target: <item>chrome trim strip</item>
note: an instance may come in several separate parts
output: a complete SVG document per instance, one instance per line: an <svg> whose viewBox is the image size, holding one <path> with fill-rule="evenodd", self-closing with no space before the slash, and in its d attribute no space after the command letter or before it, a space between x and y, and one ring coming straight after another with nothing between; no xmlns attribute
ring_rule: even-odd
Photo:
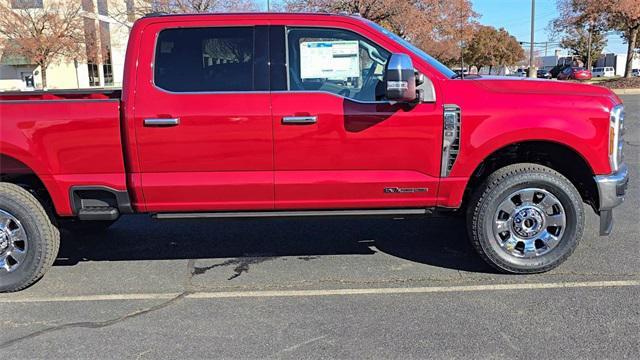
<svg viewBox="0 0 640 360"><path fill-rule="evenodd" d="M329 210L307 211L266 211L254 212L250 211L244 212L223 212L201 213L160 213L153 215L156 219L186 219L209 218L258 218L281 217L310 217L333 216L382 216L405 215L427 215L427 209L379 209L375 210Z"/></svg>
<svg viewBox="0 0 640 360"><path fill-rule="evenodd" d="M461 110L459 106L455 104L445 104L443 114L443 131L441 163L441 177L447 177L456 161L459 154L455 152L452 152L452 147L457 143L458 148L457 150L459 153L460 147L459 143L461 136ZM449 167L450 160L453 160L453 164Z"/></svg>

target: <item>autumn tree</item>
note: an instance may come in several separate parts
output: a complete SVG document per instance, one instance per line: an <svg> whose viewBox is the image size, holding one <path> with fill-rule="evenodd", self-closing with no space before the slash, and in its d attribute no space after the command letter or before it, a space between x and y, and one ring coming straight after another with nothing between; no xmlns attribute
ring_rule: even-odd
<svg viewBox="0 0 640 360"><path fill-rule="evenodd" d="M490 72L494 66L503 66L514 65L525 57L524 51L518 41L503 28L497 29L490 26L478 25L473 32L472 38L465 47L464 55L465 62L477 67L479 71L483 67L488 66Z"/></svg>
<svg viewBox="0 0 640 360"><path fill-rule="evenodd" d="M586 27L576 26L578 27L573 27L566 31L566 35L562 38L560 43L561 47L570 50L571 54L579 56L584 62L588 68L592 67L604 49L607 43L607 39L604 31L596 27L584 28ZM590 58L591 63L587 64Z"/></svg>
<svg viewBox="0 0 640 360"><path fill-rule="evenodd" d="M559 17L553 23L553 28L561 30L564 28L578 27L579 26L591 28L600 26L604 29L620 31L627 44L627 55L625 73L624 77L631 77L632 63L635 49L639 40L640 34L640 0L558 0Z"/></svg>
<svg viewBox="0 0 640 360"><path fill-rule="evenodd" d="M0 34L2 51L25 57L32 63L40 67L43 88L47 88L47 70L50 65L69 59L76 59L82 54L84 35L82 24L81 5L80 1L72 0L49 0L44 2L44 6L39 8L13 8L8 0L0 2Z"/></svg>
<svg viewBox="0 0 640 360"><path fill-rule="evenodd" d="M218 0L116 0L112 0L109 7L111 17L123 24L129 26L137 19L152 13L180 14L193 13L236 12L243 12L260 11L260 6L256 0L236 0L232 1Z"/></svg>
<svg viewBox="0 0 640 360"><path fill-rule="evenodd" d="M443 62L451 64L460 61L460 43L468 41L471 37L477 15L473 10L470 0L455 0L451 1L435 0L284 0L284 10L288 11L337 12L356 14L381 25L415 44Z"/></svg>
<svg viewBox="0 0 640 360"><path fill-rule="evenodd" d="M383 23L402 14L410 9L408 1L363 0L284 0L284 10L291 12L324 12L358 14L363 17L377 23Z"/></svg>
<svg viewBox="0 0 640 360"><path fill-rule="evenodd" d="M612 28L616 29L622 32L623 36L627 43L627 54L625 72L625 77L630 78L632 75L632 67L635 50L640 44L640 0L609 0L607 3L607 18Z"/></svg>

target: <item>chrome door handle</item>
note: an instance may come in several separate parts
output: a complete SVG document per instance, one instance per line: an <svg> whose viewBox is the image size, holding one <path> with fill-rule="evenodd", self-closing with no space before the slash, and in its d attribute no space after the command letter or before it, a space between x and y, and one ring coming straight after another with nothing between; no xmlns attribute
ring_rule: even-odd
<svg viewBox="0 0 640 360"><path fill-rule="evenodd" d="M146 118L148 119L144 119L144 126L151 127L167 127L176 126L180 124L179 118Z"/></svg>
<svg viewBox="0 0 640 360"><path fill-rule="evenodd" d="M288 117L283 117L282 119L282 123L286 125L303 125L314 124L318 121L316 116L290 116Z"/></svg>

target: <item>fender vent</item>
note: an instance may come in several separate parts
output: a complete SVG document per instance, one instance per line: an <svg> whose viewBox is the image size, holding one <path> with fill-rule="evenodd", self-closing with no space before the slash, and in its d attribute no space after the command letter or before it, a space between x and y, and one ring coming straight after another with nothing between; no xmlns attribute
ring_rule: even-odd
<svg viewBox="0 0 640 360"><path fill-rule="evenodd" d="M444 105L443 142L443 147L441 163L441 177L447 177L451 171L459 154L460 148L461 116L461 109L456 105Z"/></svg>

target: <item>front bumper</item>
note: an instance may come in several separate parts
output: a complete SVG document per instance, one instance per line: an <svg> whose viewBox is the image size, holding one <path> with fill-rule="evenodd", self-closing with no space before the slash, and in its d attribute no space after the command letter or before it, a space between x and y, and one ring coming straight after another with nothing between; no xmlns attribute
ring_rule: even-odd
<svg viewBox="0 0 640 360"><path fill-rule="evenodd" d="M629 180L627 164L622 164L617 172L609 175L599 175L594 177L597 185L599 196L600 230L600 234L601 236L610 234L613 226L613 208L619 205L623 202Z"/></svg>

